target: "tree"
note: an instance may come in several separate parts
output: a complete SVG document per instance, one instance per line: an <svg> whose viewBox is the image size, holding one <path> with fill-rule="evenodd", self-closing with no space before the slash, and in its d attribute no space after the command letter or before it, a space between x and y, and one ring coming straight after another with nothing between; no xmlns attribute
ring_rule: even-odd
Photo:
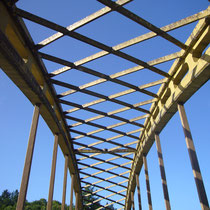
<svg viewBox="0 0 210 210"><path fill-rule="evenodd" d="M103 209L104 210L115 210L116 208L115 209L112 203L111 205L110 205ZM108 204L108 203L107 202L107 204Z"/></svg>
<svg viewBox="0 0 210 210"><path fill-rule="evenodd" d="M94 191L94 187L89 186L85 188L82 193L83 199L84 209L87 210L94 210L102 206L99 201L97 201L99 197L98 197L93 193ZM102 208L102 210L115 210L114 206L112 205L114 204L112 204L105 208Z"/></svg>
<svg viewBox="0 0 210 210"><path fill-rule="evenodd" d="M82 192L83 201L84 207L85 210L93 210L99 208L101 206L99 202L100 201L95 201L99 198L93 194L94 190L94 187L89 186L85 188Z"/></svg>
<svg viewBox="0 0 210 210"><path fill-rule="evenodd" d="M5 190L2 193L1 197L0 195L0 209L12 210L15 209L18 197L18 190L15 191L11 193L7 190Z"/></svg>
<svg viewBox="0 0 210 210"><path fill-rule="evenodd" d="M0 195L0 210L14 210L16 209L16 205L19 193L18 194L18 190L15 190L15 191L11 193L7 190L4 190L2 193L1 197ZM97 201L99 197L94 194L94 187L90 187L90 186L84 189L82 193L84 204L84 210L94 210L100 207L101 207L101 205L99 201ZM29 202L26 200L24 209L27 210L46 210L47 206L47 200L43 198L39 199L41 200L32 201L34 202ZM61 208L61 203L58 201L53 201L52 206L52 210L60 210ZM112 204L109 206L105 208L102 208L102 210L115 210L115 209ZM65 210L69 210L69 206L65 205ZM74 205L73 208L74 209L75 209Z"/></svg>
<svg viewBox="0 0 210 210"><path fill-rule="evenodd" d="M41 199L36 201L30 202L26 202L25 207L26 210L37 210L35 209L40 210L45 210L47 205L47 203L46 199L42 199L44 198Z"/></svg>
<svg viewBox="0 0 210 210"><path fill-rule="evenodd" d="M1 197L0 195L0 210L14 210L16 209L16 205L19 193L18 194L18 190L15 190L15 191L11 193L7 190L4 190L2 193ZM43 198L39 199L41 200L37 200L35 201L29 202L26 200L24 208L26 210L46 210L47 206L47 200ZM58 201L53 201L52 206L52 210L60 210L61 208L61 203ZM65 210L68 210L69 208L69 206L65 205ZM74 210L74 205L73 208Z"/></svg>

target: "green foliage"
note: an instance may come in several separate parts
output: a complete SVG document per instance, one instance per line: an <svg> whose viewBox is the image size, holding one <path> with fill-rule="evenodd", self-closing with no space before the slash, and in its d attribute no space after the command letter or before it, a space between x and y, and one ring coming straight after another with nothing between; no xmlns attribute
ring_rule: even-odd
<svg viewBox="0 0 210 210"><path fill-rule="evenodd" d="M43 198L37 201L30 202L26 202L25 206L25 210L37 210L35 209L40 210L45 210L47 206L47 202L45 198L44 200Z"/></svg>
<svg viewBox="0 0 210 210"><path fill-rule="evenodd" d="M93 193L94 191L94 187L89 186L85 188L82 193L84 205L84 210L94 210L100 207L101 207L100 202L96 200L100 199ZM107 206L109 207L103 208L101 209L103 210L115 210L114 206L112 205ZM87 206L85 205L90 204Z"/></svg>
<svg viewBox="0 0 210 210"><path fill-rule="evenodd" d="M16 205L18 197L18 190L15 191L11 193L7 190L5 190L2 193L1 197L0 195L0 210L16 210ZM39 199L41 200L38 200L31 202L26 201L25 204L24 210L46 210L47 208L47 200L43 198ZM57 201L53 201L52 206L52 210L61 210L61 203ZM65 205L65 210L68 210L69 208L69 206ZM73 210L75 209L73 205Z"/></svg>
<svg viewBox="0 0 210 210"><path fill-rule="evenodd" d="M0 195L0 210L13 210L13 209L15 210L18 197L18 190L15 191L11 193L7 190L4 190L2 193L1 197Z"/></svg>
<svg viewBox="0 0 210 210"><path fill-rule="evenodd" d="M16 210L16 205L18 197L18 190L15 191L11 193L7 190L4 190L1 195L0 198L0 210ZM94 210L100 207L101 207L100 202L96 200L99 198L92 192L94 192L94 188L92 187L86 187L82 195L84 199L84 210ZM24 209L27 210L46 210L47 206L47 200L43 198L39 199L41 200L38 200L31 202L26 201ZM52 206L52 210L61 210L61 203L58 201L53 201ZM103 210L114 210L116 209L112 206L114 205L111 205L107 207L102 209ZM69 210L69 206L65 205L65 210ZM75 209L74 205L73 207L73 210ZM87 204L91 204L87 206L86 207Z"/></svg>
<svg viewBox="0 0 210 210"><path fill-rule="evenodd" d="M92 210L96 209L100 207L100 203L98 202L92 202L95 201L99 198L93 194L94 188L89 186L90 187L86 187L82 193L82 195L84 199L84 210ZM89 206L85 206L90 203L91 203Z"/></svg>

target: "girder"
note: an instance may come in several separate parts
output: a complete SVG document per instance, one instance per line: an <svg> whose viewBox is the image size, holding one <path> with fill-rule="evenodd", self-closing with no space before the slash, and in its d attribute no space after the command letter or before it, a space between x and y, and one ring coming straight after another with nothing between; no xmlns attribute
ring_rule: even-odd
<svg viewBox="0 0 210 210"><path fill-rule="evenodd" d="M209 8L196 14L162 27L158 27L123 6L133 0L96 0L107 7L105 7L67 27L61 25L10 4L5 1L0 1L0 66L11 79L27 97L33 105L39 104L41 114L53 134L60 135L59 145L65 157L68 161L68 168L76 183L72 185L76 194L78 209L82 209L84 201L90 195L96 195L97 199L86 204L88 206L103 201L97 209L103 209L115 204L122 209L131 209L132 202L131 198L135 191L136 184L136 177L140 172L144 161L155 139L177 110L177 103L185 103L210 77L210 51L208 47L210 41ZM113 12L146 29L150 32L113 46L84 35L77 30L107 15ZM74 62L70 60L41 50L50 45L63 37L67 37L76 40L100 51ZM151 39L159 36L166 42L181 50L153 59L145 60L124 51L124 49ZM28 20L39 25L57 32L38 43L34 43L23 21ZM111 74L99 68L104 65L102 57L113 56L123 62L128 62L131 67L123 70L111 69ZM191 23L199 21L192 33L185 43L168 33ZM82 80L75 84L71 80L74 70L81 77L91 77L86 84ZM63 66L56 70L51 71L47 68L46 61L51 62L54 66ZM170 69L165 70L161 65L170 63L174 62ZM149 75L148 83L144 81L144 76L139 76L141 72ZM102 63L95 68L90 65L96 60ZM86 189L91 186L95 188L91 193ZM130 78L136 76L136 81Z"/></svg>

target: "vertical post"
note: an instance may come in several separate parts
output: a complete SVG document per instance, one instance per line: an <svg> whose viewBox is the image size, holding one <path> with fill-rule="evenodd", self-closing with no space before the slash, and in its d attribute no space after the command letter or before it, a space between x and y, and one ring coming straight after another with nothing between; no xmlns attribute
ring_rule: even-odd
<svg viewBox="0 0 210 210"><path fill-rule="evenodd" d="M56 133L54 141L53 156L52 160L51 173L50 181L49 192L48 197L47 210L51 210L52 208L52 202L53 198L54 186L55 176L56 164L57 156L58 140L58 136Z"/></svg>
<svg viewBox="0 0 210 210"><path fill-rule="evenodd" d="M160 141L159 135L157 134L155 134L155 138L157 150L159 163L160 170L162 183L163 191L164 195L164 199L166 208L166 210L171 210L169 196L168 191L166 178L164 165L162 151Z"/></svg>
<svg viewBox="0 0 210 210"><path fill-rule="evenodd" d="M71 177L71 189L70 202L70 206L69 210L73 210L73 196L74 182L74 173Z"/></svg>
<svg viewBox="0 0 210 210"><path fill-rule="evenodd" d="M63 188L62 203L61 210L65 210L65 206L66 192L67 177L68 162L68 155L65 155L65 162L64 173Z"/></svg>
<svg viewBox="0 0 210 210"><path fill-rule="evenodd" d="M178 109L180 116L182 125L184 132L186 142L190 159L194 177L196 185L199 198L201 207L203 210L207 210L209 209L209 205L207 197L205 190L201 173L198 160L197 157L196 152L193 141L190 129L187 118L185 110L183 104L178 104Z"/></svg>
<svg viewBox="0 0 210 210"><path fill-rule="evenodd" d="M137 186L138 198L139 210L142 210L141 204L141 200L140 189L139 179L139 175L137 173L136 175L136 182Z"/></svg>
<svg viewBox="0 0 210 210"><path fill-rule="evenodd" d="M134 192L132 190L131 195L131 199L133 210L135 210L134 196Z"/></svg>
<svg viewBox="0 0 210 210"><path fill-rule="evenodd" d="M79 210L78 206L79 202L79 196L78 192L76 192L76 196L74 197L76 197L75 206L75 210Z"/></svg>
<svg viewBox="0 0 210 210"><path fill-rule="evenodd" d="M38 123L40 109L39 105L35 105L34 110L32 122L30 132L28 143L27 152L26 154L24 167L21 184L20 191L18 198L17 206L16 209L21 210L24 208L24 205L26 197L28 186L29 178L30 176L31 166L33 155L34 148L36 135Z"/></svg>
<svg viewBox="0 0 210 210"><path fill-rule="evenodd" d="M145 173L146 184L147 192L148 202L149 210L152 210L152 205L151 194L150 189L149 178L148 169L146 157L147 156L143 155L143 161Z"/></svg>

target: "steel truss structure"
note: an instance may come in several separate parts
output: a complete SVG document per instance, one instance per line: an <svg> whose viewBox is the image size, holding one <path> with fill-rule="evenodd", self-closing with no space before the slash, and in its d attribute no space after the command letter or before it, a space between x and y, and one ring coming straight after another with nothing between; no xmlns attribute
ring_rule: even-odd
<svg viewBox="0 0 210 210"><path fill-rule="evenodd" d="M35 107L34 116L34 128L32 125L30 139L34 142L39 112L55 136L55 142L48 207L50 209L50 200L52 200L54 178L53 177L56 155L56 149L59 144L66 159L66 166L69 170L72 178L72 189L76 194L76 209L83 209L83 204L89 194L82 196L88 186L94 186L96 190L92 194L97 195L98 199L93 202L105 200L104 205L97 209L107 209L112 203L122 206L118 209L131 209L134 200L133 196L135 188L139 186L138 176L144 163L147 183L148 199L149 205L152 210L146 156L154 142L156 141L159 157L166 209L170 209L170 205L160 143L159 134L174 114L179 110L182 121L202 209L209 209L208 203L203 182L183 104L204 84L210 79L210 51L207 47L210 41L209 8L203 11L160 28L156 26L129 10L124 6L132 0L97 0L105 7L66 28L62 26L44 18L18 8L13 1L0 1L0 66L3 70L28 98ZM81 34L75 30L107 15L114 12L147 29L149 32L119 44L111 46ZM100 51L75 62L42 52L43 48L52 44L63 37L69 37L98 49ZM161 37L166 42L176 46L178 51L149 61L145 61L126 53L124 49L157 37ZM110 74L104 73L100 68L103 64L103 57L112 55L118 58L132 63L133 67ZM34 43L27 29L23 20L28 20L52 30L57 32L39 43ZM168 33L197 21L198 22L192 33L185 44ZM67 83L65 75L73 70L78 72L78 78L92 76L98 78L83 85L72 84L70 77ZM134 77L141 71L147 72L150 78L160 78L144 84L135 85L130 76ZM22 209L24 204L27 188L27 183L22 182L17 208ZM45 60L58 64L63 67L50 72L44 64ZM88 102L83 103L75 102L71 96L75 95L79 97L90 96ZM97 70L85 65L101 59L101 63ZM29 170L24 172L23 179L28 180L30 172L30 161L26 162L25 168ZM159 65L174 61L170 69L163 70ZM110 95L100 92L100 88L112 90ZM30 157L26 156L26 160L32 160L33 148L33 142ZM130 102L130 96L135 97L135 103ZM132 111L136 114L133 118L128 116ZM137 79L144 81L138 74ZM119 200L113 199L118 194ZM88 207L92 202L86 202ZM139 210L141 208L139 196ZM116 92L119 89L123 91ZM83 111L83 115L79 114Z"/></svg>

